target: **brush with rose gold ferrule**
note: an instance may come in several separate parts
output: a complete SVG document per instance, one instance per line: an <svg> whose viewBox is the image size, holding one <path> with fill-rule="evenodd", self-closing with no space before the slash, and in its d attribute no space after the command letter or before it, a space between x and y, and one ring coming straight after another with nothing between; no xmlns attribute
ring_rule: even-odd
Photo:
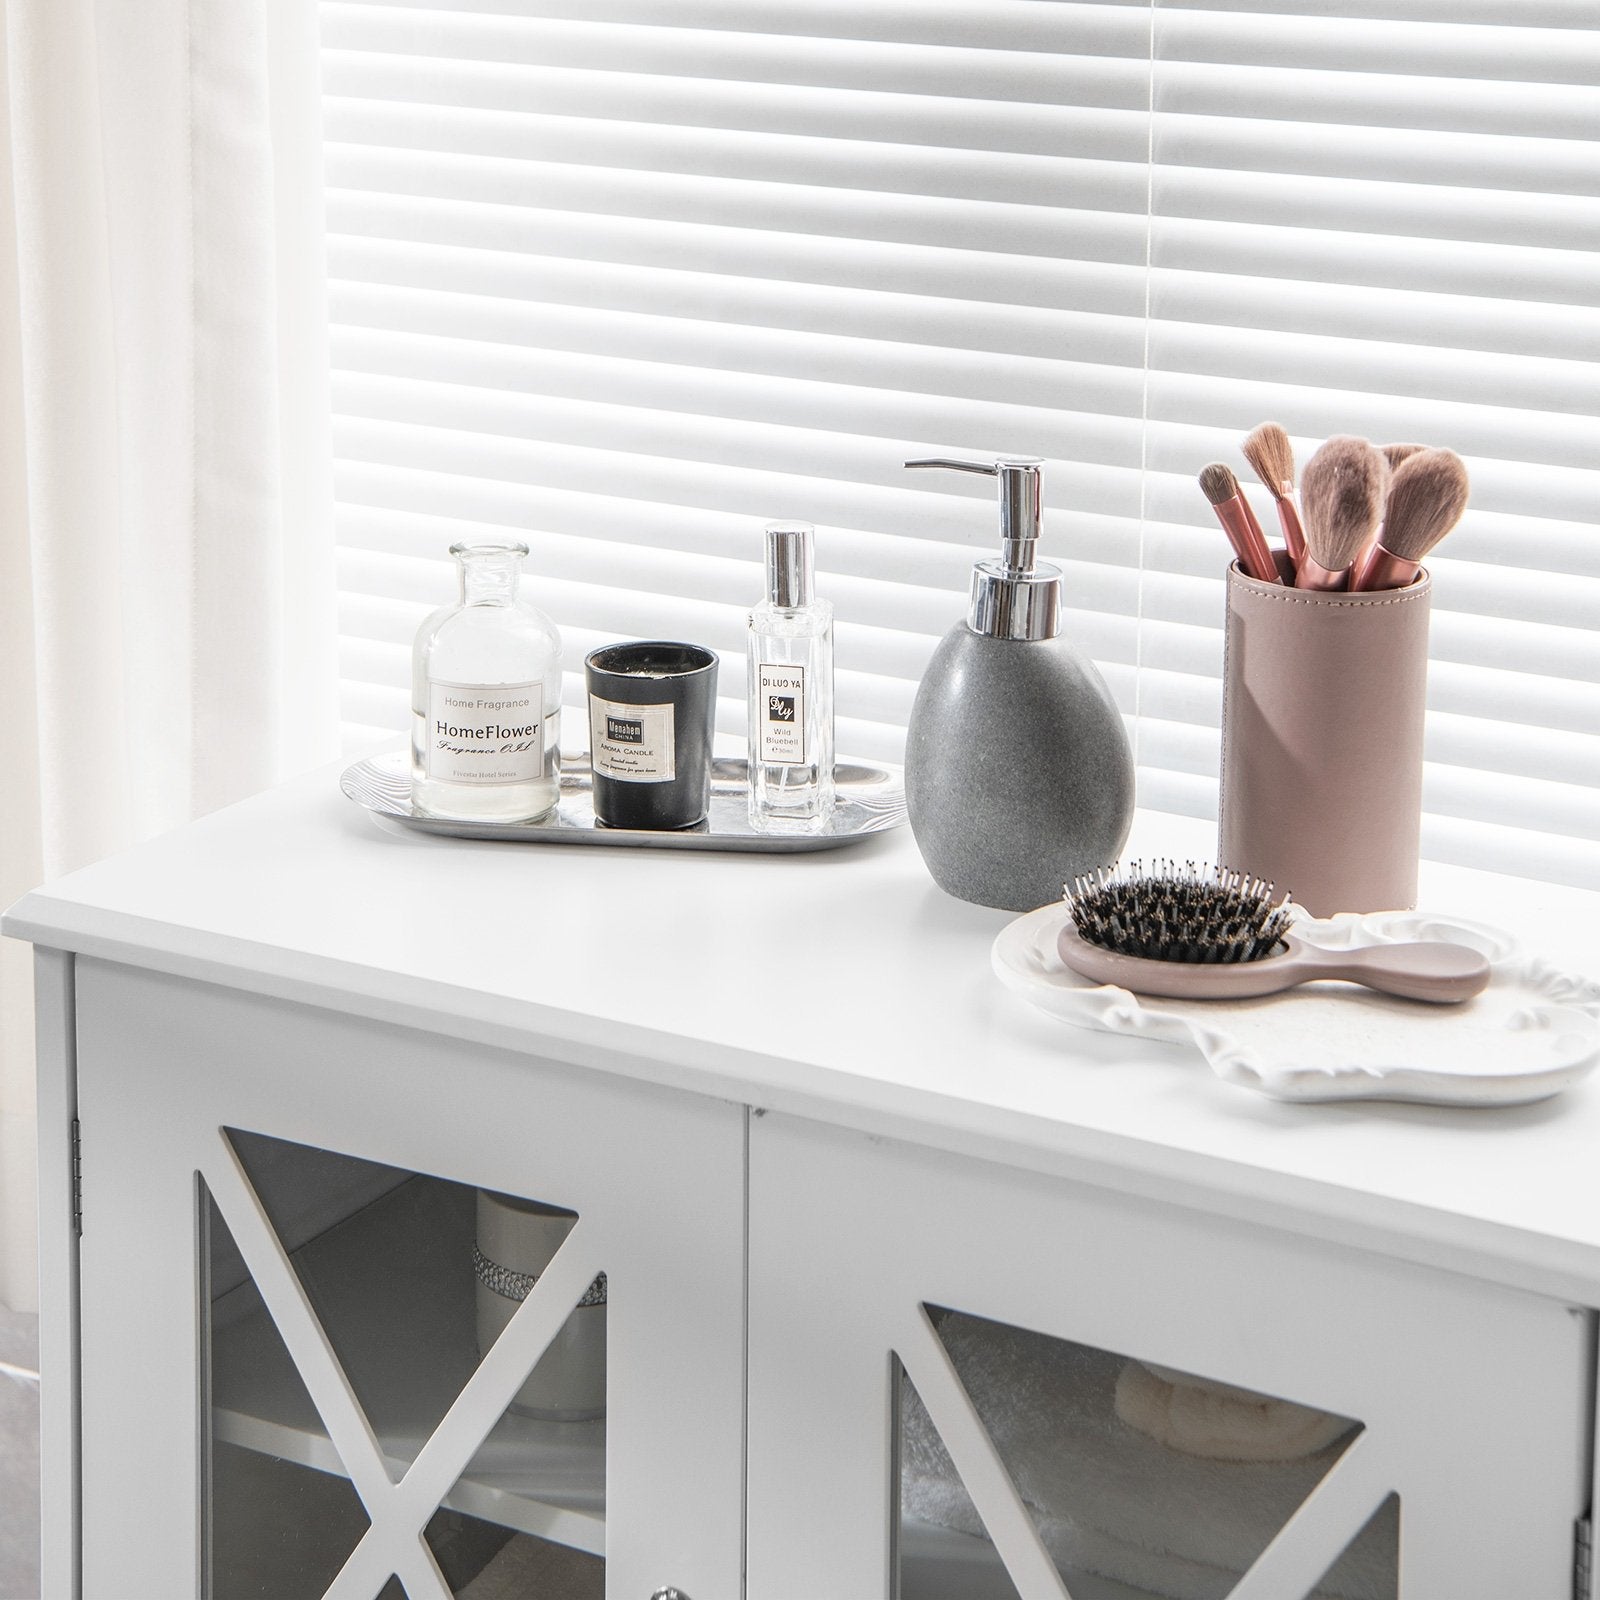
<svg viewBox="0 0 1600 1600"><path fill-rule="evenodd" d="M1469 490L1467 471L1457 454L1446 449L1422 449L1408 456L1394 471L1386 496L1383 527L1377 542L1361 557L1352 576L1351 588L1357 591L1404 588L1414 580L1426 555L1456 526L1466 507Z"/></svg>
<svg viewBox="0 0 1600 1600"><path fill-rule="evenodd" d="M1366 439L1338 435L1325 442L1311 458L1302 477L1301 490L1308 553L1298 569L1296 587L1327 592L1346 590L1354 564L1373 541L1382 517L1389 470L1383 454Z"/></svg>
<svg viewBox="0 0 1600 1600"><path fill-rule="evenodd" d="M1232 470L1226 464L1212 463L1199 473L1199 482L1235 552L1242 570L1252 577L1264 582L1277 583L1281 581L1268 544Z"/></svg>
<svg viewBox="0 0 1600 1600"><path fill-rule="evenodd" d="M1306 547L1303 529L1293 496L1295 489L1295 465L1292 445L1286 431L1278 423L1268 422L1258 426L1243 441L1242 452L1259 479L1274 497L1288 555L1296 570L1304 557Z"/></svg>

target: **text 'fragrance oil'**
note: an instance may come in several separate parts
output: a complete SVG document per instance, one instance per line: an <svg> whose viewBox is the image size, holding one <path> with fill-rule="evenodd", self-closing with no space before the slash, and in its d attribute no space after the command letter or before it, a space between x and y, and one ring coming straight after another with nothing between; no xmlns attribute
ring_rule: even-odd
<svg viewBox="0 0 1600 1600"><path fill-rule="evenodd" d="M834 735L832 605L814 597L813 527L807 523L770 523L765 530L766 598L751 612L748 639L750 824L761 831L817 831L826 825L834 806Z"/></svg>
<svg viewBox="0 0 1600 1600"><path fill-rule="evenodd" d="M453 545L460 581L459 601L432 614L417 633L413 657L412 793L414 806L430 815L464 820L497 821L534 820L552 811L559 797L560 635L549 618L518 596L520 566L529 549L521 543Z"/></svg>

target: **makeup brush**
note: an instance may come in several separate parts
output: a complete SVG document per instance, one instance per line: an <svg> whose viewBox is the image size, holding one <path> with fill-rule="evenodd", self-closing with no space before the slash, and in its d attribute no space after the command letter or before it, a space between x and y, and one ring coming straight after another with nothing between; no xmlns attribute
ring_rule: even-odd
<svg viewBox="0 0 1600 1600"><path fill-rule="evenodd" d="M1262 530L1242 492L1235 474L1225 463L1214 463L1203 468L1199 475L1199 482L1238 558L1241 568L1250 576L1269 583L1279 583L1280 578Z"/></svg>
<svg viewBox="0 0 1600 1600"><path fill-rule="evenodd" d="M1293 497L1295 485L1295 465L1292 444L1285 430L1278 423L1266 422L1254 429L1242 442L1242 452L1261 482L1274 496L1288 554L1297 569L1305 553L1305 538Z"/></svg>
<svg viewBox="0 0 1600 1600"><path fill-rule="evenodd" d="M1422 449L1407 457L1393 473L1385 503L1383 527L1377 542L1366 552L1351 578L1352 590L1401 589L1413 581L1425 557L1459 521L1467 504L1469 489L1467 470L1459 457L1449 449Z"/></svg>
<svg viewBox="0 0 1600 1600"><path fill-rule="evenodd" d="M1380 448L1391 470L1397 468L1404 460L1427 447L1414 443L1383 444Z"/></svg>
<svg viewBox="0 0 1600 1600"><path fill-rule="evenodd" d="M1297 586L1304 589L1331 591L1346 589L1351 567L1374 538L1382 515L1389 468L1381 452L1365 439L1338 435L1325 442L1310 459L1301 480L1301 496L1308 553L1298 569Z"/></svg>

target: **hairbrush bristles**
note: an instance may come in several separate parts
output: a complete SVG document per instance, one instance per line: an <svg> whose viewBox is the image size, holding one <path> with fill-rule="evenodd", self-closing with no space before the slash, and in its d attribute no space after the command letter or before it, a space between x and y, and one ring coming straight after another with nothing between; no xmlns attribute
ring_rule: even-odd
<svg viewBox="0 0 1600 1600"><path fill-rule="evenodd" d="M1286 431L1277 423L1267 422L1258 426L1244 440L1241 447L1243 455L1264 486L1277 498L1293 492L1295 480L1295 464L1292 444Z"/></svg>
<svg viewBox="0 0 1600 1600"><path fill-rule="evenodd" d="M1466 468L1456 453L1446 449L1423 449L1408 457L1393 473L1386 499L1381 544L1389 553L1406 561L1421 562L1460 519L1467 505L1469 486Z"/></svg>
<svg viewBox="0 0 1600 1600"><path fill-rule="evenodd" d="M1383 454L1365 439L1337 435L1324 443L1307 463L1300 486L1309 562L1326 574L1334 575L1338 582L1324 580L1313 570L1310 583L1302 570L1301 587L1339 587L1343 575L1373 539L1381 518L1389 471Z"/></svg>
<svg viewBox="0 0 1600 1600"><path fill-rule="evenodd" d="M1262 959L1276 950L1292 920L1288 896L1274 900L1274 885L1232 869L1163 860L1146 873L1140 861L1133 862L1120 877L1112 867L1077 877L1064 891L1078 933L1088 944L1127 955L1162 961L1188 963L1237 963Z"/></svg>

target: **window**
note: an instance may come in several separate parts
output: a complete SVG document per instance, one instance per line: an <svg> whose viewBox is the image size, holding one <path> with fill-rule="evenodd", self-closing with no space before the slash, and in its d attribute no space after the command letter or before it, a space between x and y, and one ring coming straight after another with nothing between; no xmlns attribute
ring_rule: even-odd
<svg viewBox="0 0 1600 1600"><path fill-rule="evenodd" d="M819 573L838 609L839 749L894 759L920 671L940 634L963 613L968 570L994 535L988 481L903 472L911 455L1029 453L1045 457L1045 553L1066 568L1067 626L1099 662L1131 723L1143 806L1213 814L1220 702L1223 542L1194 479L1208 460L1230 460L1265 513L1236 444L1257 421L1283 422L1303 460L1331 432L1451 445L1472 469L1473 506L1436 561L1424 843L1428 855L1600 887L1600 269L1600 35L1586 0L1358 0L1334 18L1321 0L1134 3L1002 0L436 0L436 4L324 2L323 23L345 714L351 744L406 726L408 641L423 613L450 593L445 548L463 534L525 537L532 583L566 635L569 704L588 648L626 635L692 638L724 654L722 726L742 729L742 613L759 592L760 524L780 515L817 522Z"/></svg>

